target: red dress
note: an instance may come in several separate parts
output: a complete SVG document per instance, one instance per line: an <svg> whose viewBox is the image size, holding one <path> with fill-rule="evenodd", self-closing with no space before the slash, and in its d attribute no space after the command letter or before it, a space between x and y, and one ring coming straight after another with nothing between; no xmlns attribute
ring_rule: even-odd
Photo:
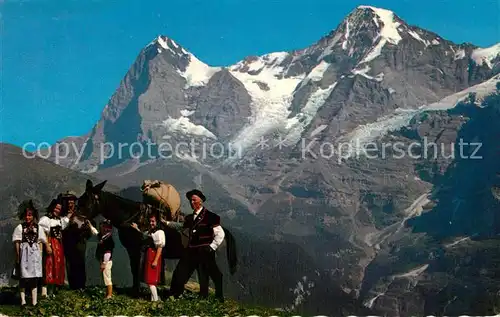
<svg viewBox="0 0 500 317"><path fill-rule="evenodd" d="M160 282L162 271L162 256L158 257L157 266L153 269L152 264L156 256L158 246L162 248L165 246L165 235L163 230L156 230L150 234L149 245L146 250L144 260L144 283L151 285L156 285Z"/></svg>
<svg viewBox="0 0 500 317"><path fill-rule="evenodd" d="M40 219L39 225L45 230L49 232L48 241L51 246L52 254L44 253L44 271L45 275L44 282L48 285L64 285L65 279L65 261L64 250L62 242L62 226L63 224L59 218L45 216Z"/></svg>
<svg viewBox="0 0 500 317"><path fill-rule="evenodd" d="M46 285L64 285L65 277L65 263L64 252L62 244L60 239L51 236L48 240L51 245L52 254L47 254L45 260L45 274L46 272L45 280Z"/></svg>

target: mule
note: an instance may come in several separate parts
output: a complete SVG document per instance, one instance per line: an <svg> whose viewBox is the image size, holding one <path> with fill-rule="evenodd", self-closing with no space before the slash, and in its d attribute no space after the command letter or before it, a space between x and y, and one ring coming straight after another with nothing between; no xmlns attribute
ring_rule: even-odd
<svg viewBox="0 0 500 317"><path fill-rule="evenodd" d="M129 257L131 272L133 279L133 290L135 294L139 293L142 272L140 272L141 264L142 234L130 226L133 223L141 223L142 218L145 217L149 206L141 202L134 201L103 190L106 180L94 186L91 180L87 180L85 192L79 197L77 202L80 212L85 216L91 219L101 215L110 221L115 228L117 228L119 239L121 243L127 251ZM188 235L186 231L182 232L177 231L162 224L162 229L165 233L167 243L162 252L163 264L165 264L165 259L180 259L187 244ZM236 272L237 264L236 245L235 240L232 234L228 229L223 227L225 233L226 251L231 276ZM208 278L204 272L199 272L201 278L205 279L206 287L208 287ZM164 274L162 274L162 283L164 283Z"/></svg>

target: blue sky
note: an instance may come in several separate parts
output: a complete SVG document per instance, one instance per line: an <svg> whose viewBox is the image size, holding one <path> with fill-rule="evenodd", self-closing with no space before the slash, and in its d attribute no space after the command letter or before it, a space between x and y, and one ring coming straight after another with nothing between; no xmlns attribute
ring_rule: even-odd
<svg viewBox="0 0 500 317"><path fill-rule="evenodd" d="M54 142L62 137L87 133L99 118L102 110L141 49L161 33L170 37L208 64L217 66L233 64L246 56L307 47L336 27L345 16L358 5L370 5L390 9L407 22L433 31L454 42L470 42L483 47L494 45L500 38L500 6L497 0L462 1L458 0L376 0L356 1L312 0L308 2L301 0L274 1L206 0L202 1L178 0L159 1L73 0L0 0L1 24L0 40L1 56L0 142L8 142L21 146L27 142Z"/></svg>

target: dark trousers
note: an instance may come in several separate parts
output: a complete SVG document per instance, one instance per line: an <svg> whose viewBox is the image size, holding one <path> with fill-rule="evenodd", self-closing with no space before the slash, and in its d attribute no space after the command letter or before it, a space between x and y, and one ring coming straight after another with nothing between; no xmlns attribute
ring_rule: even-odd
<svg viewBox="0 0 500 317"><path fill-rule="evenodd" d="M216 297L223 300L222 278L222 274L217 265L215 257L215 251L211 251L207 245L203 247L187 248L177 265L173 273L171 288L171 292L174 297L178 297L184 292L184 286L188 281L196 269L199 269L198 272L200 279L200 296L208 296L208 282L210 277L213 281L215 286Z"/></svg>
<svg viewBox="0 0 500 317"><path fill-rule="evenodd" d="M200 293L198 294L202 297L208 297L209 289L209 275L205 268L200 265L196 270L197 270L198 279L200 288Z"/></svg>
<svg viewBox="0 0 500 317"><path fill-rule="evenodd" d="M85 262L86 246L85 242L71 243L66 244L65 249L66 257L65 261L66 263L67 277L70 289L84 289L86 285L86 267Z"/></svg>

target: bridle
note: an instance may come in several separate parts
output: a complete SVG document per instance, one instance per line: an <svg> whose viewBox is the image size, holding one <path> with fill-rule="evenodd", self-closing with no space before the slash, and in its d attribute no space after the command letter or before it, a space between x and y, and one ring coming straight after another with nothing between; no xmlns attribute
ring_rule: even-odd
<svg viewBox="0 0 500 317"><path fill-rule="evenodd" d="M149 209L147 206L147 205L141 203L138 211L132 214L132 216L131 216L122 222L121 222L120 226L124 227L125 226L130 225L133 220L139 215L143 212L146 211L146 212L150 210Z"/></svg>

